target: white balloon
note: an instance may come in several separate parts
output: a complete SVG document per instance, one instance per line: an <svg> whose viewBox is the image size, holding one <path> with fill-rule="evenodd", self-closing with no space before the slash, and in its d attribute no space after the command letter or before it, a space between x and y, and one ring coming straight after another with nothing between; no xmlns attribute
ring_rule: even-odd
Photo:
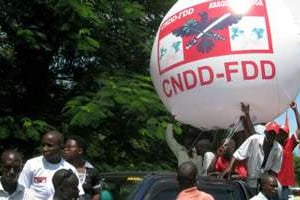
<svg viewBox="0 0 300 200"><path fill-rule="evenodd" d="M258 122L268 122L280 114L296 96L300 87L300 23L299 0L243 0L251 6L243 10L230 7L229 1L211 0L179 0L168 12L160 25L154 42L151 56L150 71L154 85L162 101L167 108L178 121L200 128L227 128L241 116L240 101L250 105L251 113ZM242 14L236 12L237 10L245 12Z"/></svg>

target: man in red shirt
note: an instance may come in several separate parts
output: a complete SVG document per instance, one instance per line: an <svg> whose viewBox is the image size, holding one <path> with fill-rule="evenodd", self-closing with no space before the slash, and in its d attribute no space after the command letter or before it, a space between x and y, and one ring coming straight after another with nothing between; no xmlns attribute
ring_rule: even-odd
<svg viewBox="0 0 300 200"><path fill-rule="evenodd" d="M228 141L223 140L221 141L221 145L217 150L217 154L211 163L209 167L208 171L213 173L208 173L211 175L218 175L226 169L229 165L232 158L233 154L236 149L236 144L234 140L233 139L229 139ZM245 164L244 161L240 161L235 164L232 176L232 178L242 178L242 179L247 177L247 169Z"/></svg>
<svg viewBox="0 0 300 200"><path fill-rule="evenodd" d="M289 187L295 185L296 181L295 180L294 166L293 159L293 151L299 142L300 136L300 117L298 111L297 106L295 102L292 102L290 105L295 114L298 128L296 131L297 132L290 137L289 136L289 129L287 125L284 125L280 126L280 131L276 138L278 142L282 145L283 149L283 158L280 172L278 174L278 179L282 185L282 190L281 199L283 200L287 200L290 192Z"/></svg>

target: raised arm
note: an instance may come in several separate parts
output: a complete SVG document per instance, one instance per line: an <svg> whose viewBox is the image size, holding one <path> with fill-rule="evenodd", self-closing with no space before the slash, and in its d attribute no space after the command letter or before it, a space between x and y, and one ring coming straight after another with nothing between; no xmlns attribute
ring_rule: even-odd
<svg viewBox="0 0 300 200"><path fill-rule="evenodd" d="M296 133L296 137L299 143L300 137L300 117L299 112L297 106L297 105L295 102L291 102L290 106L291 108L294 112L297 124L297 129L295 135Z"/></svg>
<svg viewBox="0 0 300 200"><path fill-rule="evenodd" d="M300 127L300 118L299 113L297 108L297 104L295 102L291 102L290 105L291 108L294 112L296 118L297 126L298 130Z"/></svg>
<svg viewBox="0 0 300 200"><path fill-rule="evenodd" d="M169 123L167 126L166 131L166 141L169 147L177 159L178 159L179 152L180 152L183 147L182 148L182 144L181 146L174 137L173 132L173 124Z"/></svg>
<svg viewBox="0 0 300 200"><path fill-rule="evenodd" d="M245 105L242 101L241 104L241 109L244 114L244 120L243 125L244 123L244 130L247 138L248 137L251 135L256 133L255 130L254 126L249 113L250 113L250 106L249 104Z"/></svg>

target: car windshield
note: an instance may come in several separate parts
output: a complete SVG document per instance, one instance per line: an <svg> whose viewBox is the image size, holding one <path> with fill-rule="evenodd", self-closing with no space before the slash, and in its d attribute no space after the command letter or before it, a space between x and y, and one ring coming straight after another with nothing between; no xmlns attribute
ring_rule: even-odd
<svg viewBox="0 0 300 200"><path fill-rule="evenodd" d="M119 177L115 176L117 177L112 177L102 178L101 185L101 199L108 200L123 200L128 198L128 196L134 192L139 184L143 179L143 177L141 176L121 176Z"/></svg>

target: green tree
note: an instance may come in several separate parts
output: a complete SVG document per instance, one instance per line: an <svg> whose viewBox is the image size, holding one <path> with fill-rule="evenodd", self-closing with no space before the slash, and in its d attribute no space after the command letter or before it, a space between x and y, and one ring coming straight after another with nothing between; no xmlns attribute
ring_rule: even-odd
<svg viewBox="0 0 300 200"><path fill-rule="evenodd" d="M162 160L169 154L168 149L163 145L163 131L170 117L164 108L153 89L148 72L150 53L155 33L163 16L175 1L167 0L140 1L126 0L120 1L98 0L50 0L46 1L34 0L28 2L13 0L0 0L0 6L5 9L0 11L0 84L0 141L8 141L2 148L6 147L18 138L22 145L18 145L21 149L26 150L28 156L37 151L36 147L39 142L41 134L50 129L57 128L66 133L70 132L83 135L90 144L88 153L90 157L96 159L100 163L106 162L115 164L124 158L124 164L134 167L137 163L141 163L155 155L162 155ZM35 142L33 148L25 148L27 142ZM161 145L165 148L156 148ZM148 167L146 163L142 165Z"/></svg>
<svg viewBox="0 0 300 200"><path fill-rule="evenodd" d="M298 156L294 156L294 165L295 175L298 187L299 185L300 187L300 157Z"/></svg>

